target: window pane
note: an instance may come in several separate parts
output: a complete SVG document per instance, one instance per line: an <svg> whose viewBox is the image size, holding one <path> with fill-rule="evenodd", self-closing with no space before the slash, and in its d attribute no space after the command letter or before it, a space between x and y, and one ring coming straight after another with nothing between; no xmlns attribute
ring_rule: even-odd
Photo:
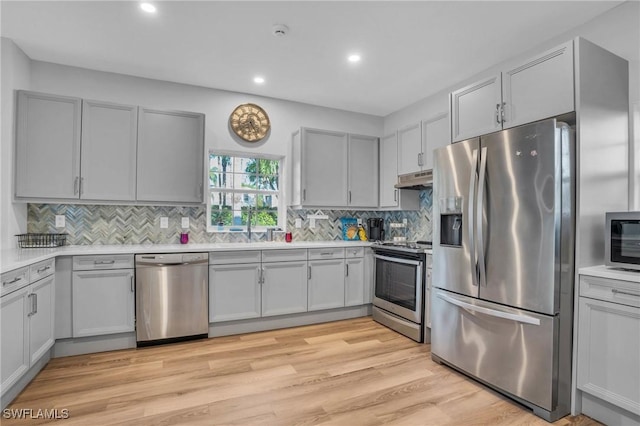
<svg viewBox="0 0 640 426"><path fill-rule="evenodd" d="M279 160L259 159L259 164L258 173L262 175L275 175L279 174Z"/></svg>
<svg viewBox="0 0 640 426"><path fill-rule="evenodd" d="M272 227L278 225L278 214L277 210L269 209L261 209L257 211L255 216L256 218L255 222L252 219L252 224L255 224L257 226L265 226Z"/></svg>
<svg viewBox="0 0 640 426"><path fill-rule="evenodd" d="M277 209L279 205L278 200L278 194L271 194L267 195L256 195L256 207L259 209Z"/></svg>
<svg viewBox="0 0 640 426"><path fill-rule="evenodd" d="M236 188L240 189L244 188L249 189L257 189L257 178L255 174L236 174L235 176L236 184Z"/></svg>
<svg viewBox="0 0 640 426"><path fill-rule="evenodd" d="M278 191L278 175L259 175L258 187L257 189L261 190Z"/></svg>
<svg viewBox="0 0 640 426"><path fill-rule="evenodd" d="M233 189L234 175L230 173L214 172L210 172L209 178L210 180L210 186L216 188L224 188Z"/></svg>

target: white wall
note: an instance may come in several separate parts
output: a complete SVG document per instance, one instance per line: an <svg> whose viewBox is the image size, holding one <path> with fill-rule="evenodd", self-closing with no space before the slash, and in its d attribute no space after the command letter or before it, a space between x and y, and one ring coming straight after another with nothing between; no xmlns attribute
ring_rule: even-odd
<svg viewBox="0 0 640 426"><path fill-rule="evenodd" d="M1 60L0 66L1 74L1 97L0 112L1 118L0 151L0 248L14 248L16 244L15 234L26 232L26 221L27 213L26 204L12 202L13 182L13 161L15 122L15 100L14 89L29 89L30 65L30 59L10 40L2 37L0 46Z"/></svg>

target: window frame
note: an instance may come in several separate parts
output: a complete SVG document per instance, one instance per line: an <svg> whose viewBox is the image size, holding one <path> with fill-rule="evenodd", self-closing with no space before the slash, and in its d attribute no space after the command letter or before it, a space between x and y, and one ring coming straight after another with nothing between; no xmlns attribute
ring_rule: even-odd
<svg viewBox="0 0 640 426"><path fill-rule="evenodd" d="M278 198L277 208L278 218L277 225L273 226L252 226L252 232L266 232L267 229L277 227L283 230L286 230L286 220L287 212L285 199L286 195L284 182L285 170L285 156L263 153L255 153L209 149L206 158L205 175L206 183L206 216L207 224L206 229L208 233L219 234L247 233L247 225L225 225L222 230L211 222L211 217L212 209L211 200L213 192L224 192L230 194L236 194L271 195L275 194ZM253 159L261 159L275 161L279 161L278 172L278 188L277 192L257 189L247 189L241 190L233 188L221 188L211 187L209 177L211 170L210 163L212 155L217 156L226 156ZM242 230L232 230L229 228L242 228Z"/></svg>

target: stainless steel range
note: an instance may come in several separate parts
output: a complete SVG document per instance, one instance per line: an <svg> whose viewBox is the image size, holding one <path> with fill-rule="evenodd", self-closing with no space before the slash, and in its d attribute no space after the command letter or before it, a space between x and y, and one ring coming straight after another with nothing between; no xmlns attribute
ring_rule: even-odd
<svg viewBox="0 0 640 426"><path fill-rule="evenodd" d="M375 265L374 286L375 290L374 295L372 315L374 320L418 342L424 342L424 314L426 263L426 251L431 248L431 243L426 241L416 241L414 242L381 242L373 245Z"/></svg>

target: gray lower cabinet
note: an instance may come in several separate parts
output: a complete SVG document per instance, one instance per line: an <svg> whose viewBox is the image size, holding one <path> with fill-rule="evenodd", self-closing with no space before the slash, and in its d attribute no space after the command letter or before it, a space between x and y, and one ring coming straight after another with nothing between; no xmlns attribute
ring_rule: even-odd
<svg viewBox="0 0 640 426"><path fill-rule="evenodd" d="M262 263L262 273L263 277L262 292L262 317L305 312L307 311L307 261L303 260L297 261L271 262Z"/></svg>
<svg viewBox="0 0 640 426"><path fill-rule="evenodd" d="M364 304L365 268L364 257L345 259L345 306L355 306Z"/></svg>
<svg viewBox="0 0 640 426"><path fill-rule="evenodd" d="M28 286L2 297L0 301L0 324L1 328L0 343L0 349L2 353L0 360L1 386L3 395L29 368L30 363L29 344L29 314L31 309Z"/></svg>
<svg viewBox="0 0 640 426"><path fill-rule="evenodd" d="M137 161L137 197L138 201L197 203L203 203L204 161L204 115L198 113L161 111L139 107Z"/></svg>
<svg viewBox="0 0 640 426"><path fill-rule="evenodd" d="M578 310L578 343L577 386L579 390L594 396L626 411L640 419L640 389L640 288L637 282L623 281L580 275L580 293ZM600 416L598 410L584 413L606 423L612 422L611 417Z"/></svg>
<svg viewBox="0 0 640 426"><path fill-rule="evenodd" d="M0 379L3 396L54 344L54 313L55 281L52 261L45 261L32 266L30 272L32 283L24 280L22 286L9 293L5 293L0 300L0 325L1 329L0 342ZM3 274L2 280L3 288L7 282L5 277L12 273Z"/></svg>
<svg viewBox="0 0 640 426"><path fill-rule="evenodd" d="M247 264L210 265L209 274L209 323L261 317L262 286L260 285L261 263L249 263Z"/></svg>
<svg viewBox="0 0 640 426"><path fill-rule="evenodd" d="M308 299L308 311L336 308L345 306L345 262L343 258L340 259L322 260L309 260Z"/></svg>
<svg viewBox="0 0 640 426"><path fill-rule="evenodd" d="M135 331L135 296L134 269L109 269L120 262L120 258L126 258L132 266L133 261L132 256L82 256L74 258L74 271L72 275L72 303L73 318L72 322L73 338L129 332ZM80 268L91 268L93 264L93 270L76 270Z"/></svg>

